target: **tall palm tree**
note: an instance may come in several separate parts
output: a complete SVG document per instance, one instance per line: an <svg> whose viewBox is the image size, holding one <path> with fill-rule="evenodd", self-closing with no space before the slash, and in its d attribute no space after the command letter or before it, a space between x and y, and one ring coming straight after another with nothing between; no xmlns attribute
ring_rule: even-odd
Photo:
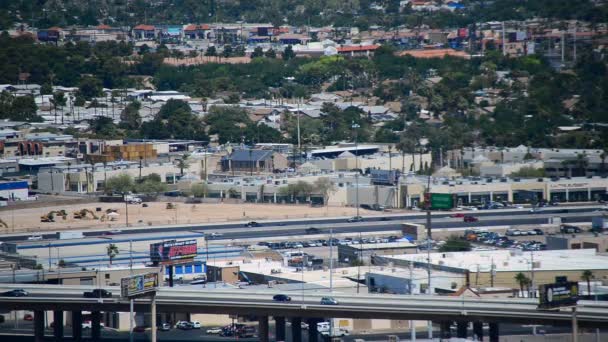
<svg viewBox="0 0 608 342"><path fill-rule="evenodd" d="M576 166L579 171L580 176L585 176L586 172L586 169L588 165L589 164L588 159L585 153L581 154L577 154L577 158L575 161Z"/></svg>
<svg viewBox="0 0 608 342"><path fill-rule="evenodd" d="M526 275L521 272L520 272L514 276L515 280L519 283L521 292L523 294L524 291L524 287L527 283L528 281L528 277L527 279Z"/></svg>
<svg viewBox="0 0 608 342"><path fill-rule="evenodd" d="M188 159L191 156L187 153L185 153L179 160L178 158L178 163L177 165L180 169L180 175L183 176L184 174L184 169L188 169L190 166Z"/></svg>
<svg viewBox="0 0 608 342"><path fill-rule="evenodd" d="M119 250L117 246L114 244L109 244L106 249L109 260L110 265L112 265L112 262L115 257L119 254Z"/></svg>
<svg viewBox="0 0 608 342"><path fill-rule="evenodd" d="M582 272L581 277L582 280L586 281L587 285L587 292L589 296L591 293L591 287L590 282L594 277L594 276L593 272L589 270L586 270Z"/></svg>
<svg viewBox="0 0 608 342"><path fill-rule="evenodd" d="M403 154L407 153L411 153L412 157L412 161L410 169L410 171L414 171L415 167L414 163L416 151L416 144L417 146L416 140L411 137L404 135L402 135L399 142L396 146L402 153Z"/></svg>
<svg viewBox="0 0 608 342"><path fill-rule="evenodd" d="M602 176L605 172L605 161L607 157L608 159L608 148L607 148L603 150L599 157L600 157L601 161L600 169Z"/></svg>

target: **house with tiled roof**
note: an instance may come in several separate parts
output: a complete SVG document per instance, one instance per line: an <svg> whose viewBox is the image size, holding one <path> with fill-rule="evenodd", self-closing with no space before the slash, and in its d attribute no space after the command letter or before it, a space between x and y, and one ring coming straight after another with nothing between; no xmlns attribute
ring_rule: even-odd
<svg viewBox="0 0 608 342"><path fill-rule="evenodd" d="M209 37L208 36L211 31L210 25L206 24L188 24L183 30L185 38L194 40L197 39L208 39Z"/></svg>
<svg viewBox="0 0 608 342"><path fill-rule="evenodd" d="M139 40L152 40L156 38L156 30L155 26L151 25L140 24L140 25L135 26L132 31L133 37L134 39Z"/></svg>
<svg viewBox="0 0 608 342"><path fill-rule="evenodd" d="M358 45L356 46L341 46L337 48L338 54L343 55L354 57L360 56L364 56L368 57L372 55L381 45Z"/></svg>

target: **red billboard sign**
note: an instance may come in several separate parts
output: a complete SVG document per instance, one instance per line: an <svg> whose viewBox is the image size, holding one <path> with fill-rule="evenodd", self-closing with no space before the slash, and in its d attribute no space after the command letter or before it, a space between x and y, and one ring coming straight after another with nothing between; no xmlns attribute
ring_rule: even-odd
<svg viewBox="0 0 608 342"><path fill-rule="evenodd" d="M191 260L197 256L197 240L188 240L180 241L172 240L159 243L151 244L150 247L150 258L152 262L161 263L174 263L185 260Z"/></svg>

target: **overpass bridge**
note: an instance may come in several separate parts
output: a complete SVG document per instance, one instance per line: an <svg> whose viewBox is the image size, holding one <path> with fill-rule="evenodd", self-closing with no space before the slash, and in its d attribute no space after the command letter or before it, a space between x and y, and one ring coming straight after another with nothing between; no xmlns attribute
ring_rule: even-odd
<svg viewBox="0 0 608 342"><path fill-rule="evenodd" d="M155 324L156 312L210 313L254 316L259 318L259 341L268 341L268 321L271 316L275 321L277 341L284 339L286 318L292 321L292 341L301 341L300 322L305 318L309 324L309 341L317 341L316 323L326 318L358 318L408 320L428 320L440 323L442 336L449 334L451 324L456 321L458 337L466 337L468 323L473 322L474 332L478 337L483 336L482 323L490 323L490 341L498 341L499 323L514 323L560 325L567 325L591 327L608 327L608 302L579 301L575 311L571 308L550 311L537 309L537 300L516 298L494 299L458 297L393 295L383 294L333 294L340 305L320 305L321 294L313 294L294 291L285 293L293 299L289 302L275 302L272 297L277 291L250 291L246 289L222 290L159 288L154 299L147 298L135 299L134 304L136 312L152 312L152 328ZM93 290L93 286L24 285L20 287L30 292L29 297L0 297L0 307L6 310L26 309L34 311L36 340L41 340L44 330L44 311L53 311L56 322L54 329L55 338L63 338L63 312L68 311L72 313L72 326L74 339L79 340L82 335L82 310L92 312L92 340L100 340L100 312L130 312L130 300L119 297L119 287L106 287L114 295L110 298L83 298L83 292ZM6 288L19 288L15 284Z"/></svg>

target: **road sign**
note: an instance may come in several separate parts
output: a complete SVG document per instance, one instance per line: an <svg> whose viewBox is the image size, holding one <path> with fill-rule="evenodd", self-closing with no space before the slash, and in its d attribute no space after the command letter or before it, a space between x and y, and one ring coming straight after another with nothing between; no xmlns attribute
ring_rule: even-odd
<svg viewBox="0 0 608 342"><path fill-rule="evenodd" d="M188 240L180 241L172 240L159 243L151 244L150 247L150 258L152 262L166 264L173 264L191 260L197 256L197 240Z"/></svg>
<svg viewBox="0 0 608 342"><path fill-rule="evenodd" d="M121 296L127 298L145 295L149 293L155 292L157 287L159 283L158 278L158 273L149 273L145 274L136 275L121 279Z"/></svg>
<svg viewBox="0 0 608 342"><path fill-rule="evenodd" d="M429 194L430 206L430 210L448 210L454 208L454 198L452 194L434 193Z"/></svg>
<svg viewBox="0 0 608 342"><path fill-rule="evenodd" d="M549 309L576 305L579 294L578 282L558 282L560 283L548 284L544 284L539 287L539 309Z"/></svg>

